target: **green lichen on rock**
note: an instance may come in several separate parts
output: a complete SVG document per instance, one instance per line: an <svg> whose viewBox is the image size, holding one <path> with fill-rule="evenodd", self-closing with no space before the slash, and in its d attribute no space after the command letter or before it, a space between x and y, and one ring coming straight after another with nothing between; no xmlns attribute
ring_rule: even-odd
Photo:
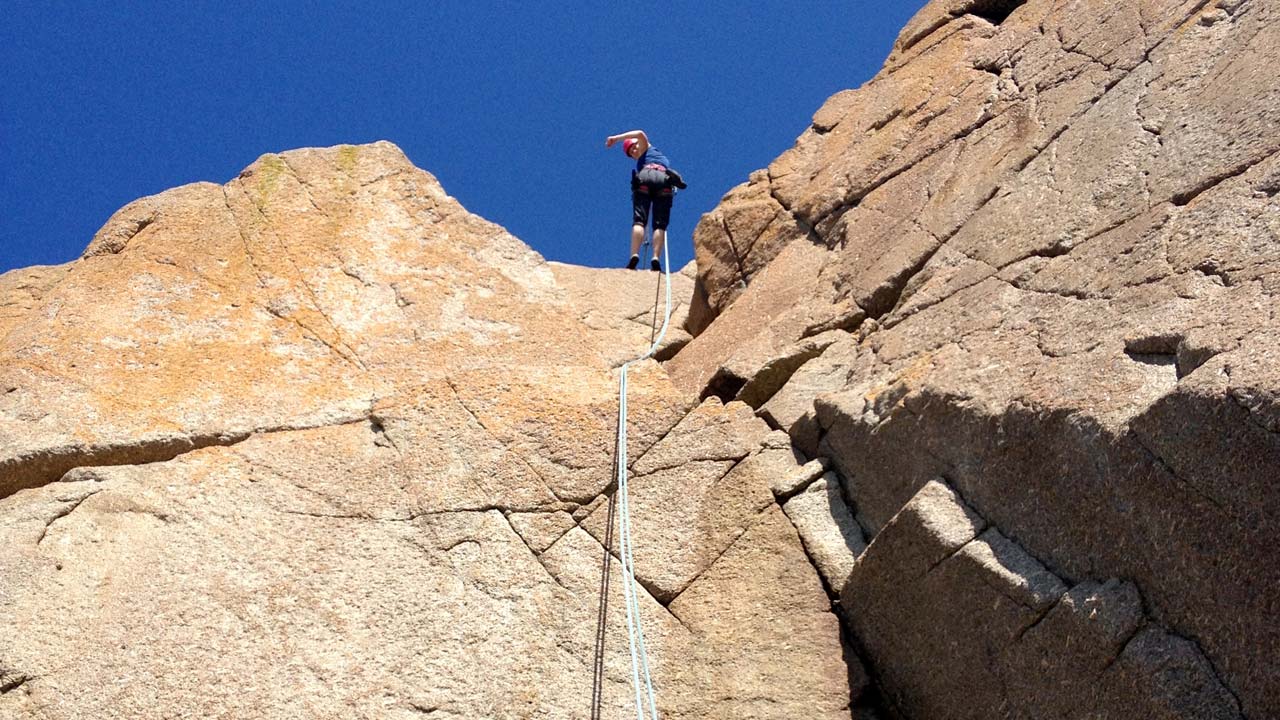
<svg viewBox="0 0 1280 720"><path fill-rule="evenodd" d="M342 145L338 151L338 167L344 172L350 174L355 170L357 158L359 151L358 147L351 145Z"/></svg>
<svg viewBox="0 0 1280 720"><path fill-rule="evenodd" d="M266 154L257 161L258 168L255 174L257 178L256 191L256 199L260 205L271 197L277 188L280 176L288 171L286 163L280 156L273 154Z"/></svg>

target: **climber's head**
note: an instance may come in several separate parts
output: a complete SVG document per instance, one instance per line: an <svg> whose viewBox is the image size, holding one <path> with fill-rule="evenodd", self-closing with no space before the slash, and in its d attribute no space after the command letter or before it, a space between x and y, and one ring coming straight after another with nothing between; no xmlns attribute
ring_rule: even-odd
<svg viewBox="0 0 1280 720"><path fill-rule="evenodd" d="M634 138L628 138L622 142L622 148L625 154L630 157L635 157L633 150L639 145L639 141Z"/></svg>

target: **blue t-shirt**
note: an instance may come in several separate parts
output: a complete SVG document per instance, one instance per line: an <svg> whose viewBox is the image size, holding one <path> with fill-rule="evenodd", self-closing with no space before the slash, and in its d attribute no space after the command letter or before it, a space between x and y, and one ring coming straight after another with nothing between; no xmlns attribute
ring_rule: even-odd
<svg viewBox="0 0 1280 720"><path fill-rule="evenodd" d="M665 155L651 145L642 156L637 159L636 170L639 171L646 165L651 164L659 164L667 168L671 167L670 162Z"/></svg>

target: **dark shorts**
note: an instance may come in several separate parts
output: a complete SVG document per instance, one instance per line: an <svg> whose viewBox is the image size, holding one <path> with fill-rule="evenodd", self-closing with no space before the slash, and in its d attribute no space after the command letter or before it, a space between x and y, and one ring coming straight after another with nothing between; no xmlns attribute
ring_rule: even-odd
<svg viewBox="0 0 1280 720"><path fill-rule="evenodd" d="M673 195L652 195L638 191L633 193L633 225L645 226L648 222L650 207L652 207L653 226L654 230L666 230L669 222L673 199Z"/></svg>
<svg viewBox="0 0 1280 720"><path fill-rule="evenodd" d="M633 180L633 224L643 226L647 225L651 207L652 207L653 225L654 230L664 230L668 227L674 192L667 182L665 173L644 168Z"/></svg>

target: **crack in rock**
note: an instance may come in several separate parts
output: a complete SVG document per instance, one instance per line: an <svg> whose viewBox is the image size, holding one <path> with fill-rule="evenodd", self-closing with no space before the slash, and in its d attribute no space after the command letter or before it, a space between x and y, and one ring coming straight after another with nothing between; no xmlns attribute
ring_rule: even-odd
<svg viewBox="0 0 1280 720"><path fill-rule="evenodd" d="M291 432L349 425L371 421L369 414L328 423L292 426L286 425L245 430L215 432L145 438L126 442L85 445L69 445L38 449L0 460L0 500L19 491L43 486L58 480L71 470L81 467L93 467L139 465L167 462L186 454L209 447L232 447L256 435Z"/></svg>
<svg viewBox="0 0 1280 720"><path fill-rule="evenodd" d="M307 280L287 244L273 229L271 233L275 238L282 255L293 269L296 281L311 299L311 306L333 333L340 348L324 339L322 335L306 325L296 318L272 311L277 317L294 322L308 331L342 358L361 370L367 372L368 368L358 354L343 337L337 325L324 309L315 288ZM271 221L262 205L252 197L240 182L237 186L257 213L265 228L271 228Z"/></svg>
<svg viewBox="0 0 1280 720"><path fill-rule="evenodd" d="M502 448L503 452L515 458L521 465L538 478L550 495L562 503L566 502L565 498L561 496L549 481L537 468L520 454L512 450L510 446L489 429L480 418L469 406L452 378L447 377L443 379L452 392L459 405L471 418L484 433ZM486 491L472 478L473 483L482 494Z"/></svg>
<svg viewBox="0 0 1280 720"><path fill-rule="evenodd" d="M735 261L738 267L739 279L743 286L749 285L749 277L742 254L738 249L727 219L722 213L719 219Z"/></svg>
<svg viewBox="0 0 1280 720"><path fill-rule="evenodd" d="M22 687L33 680L30 676L23 674L8 674L0 670L0 695L4 695L14 691Z"/></svg>
<svg viewBox="0 0 1280 720"><path fill-rule="evenodd" d="M1250 159L1205 178L1192 187L1171 197L1169 202L1175 206L1182 207L1190 204L1201 195L1224 183L1243 175L1253 168L1280 155L1280 151L1274 151L1259 158Z"/></svg>
<svg viewBox="0 0 1280 720"><path fill-rule="evenodd" d="M536 551L527 539L517 529L510 518L510 513L506 512L500 512L500 514L513 534L521 541L549 578L559 586L571 595L574 595L573 591L562 582L547 566L542 554Z"/></svg>
<svg viewBox="0 0 1280 720"><path fill-rule="evenodd" d="M86 500L103 491L100 489L88 493L73 501L69 502L67 506L55 513L47 522L37 538L36 545L40 546L46 537L52 525L59 520L68 516L78 509Z"/></svg>

